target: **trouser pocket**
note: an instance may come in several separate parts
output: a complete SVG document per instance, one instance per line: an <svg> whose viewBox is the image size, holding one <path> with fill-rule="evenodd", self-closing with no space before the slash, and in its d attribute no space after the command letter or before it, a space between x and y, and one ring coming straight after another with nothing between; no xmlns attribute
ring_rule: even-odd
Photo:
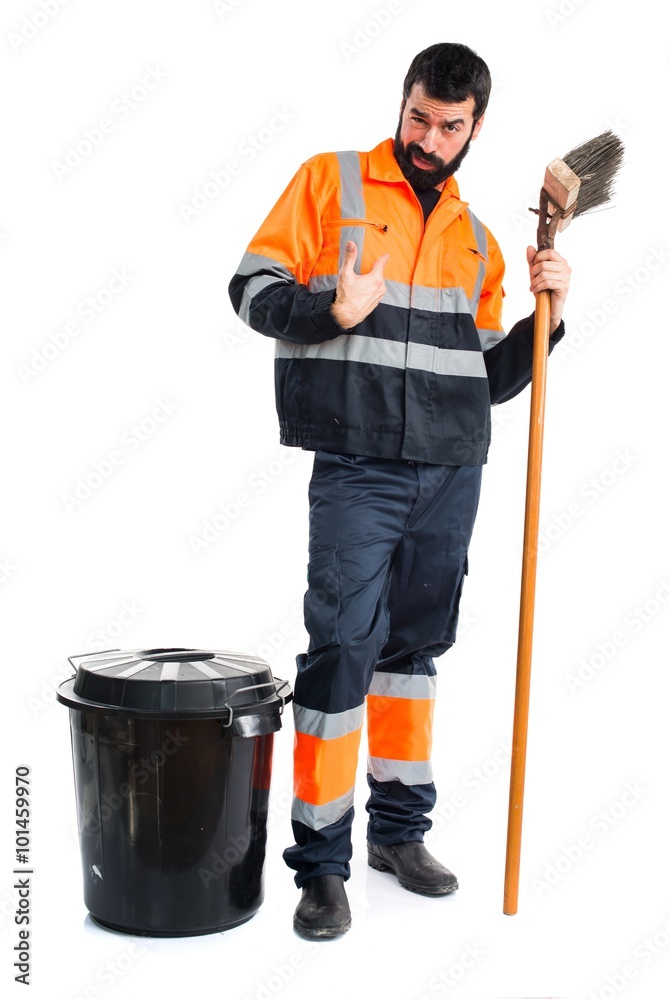
<svg viewBox="0 0 670 1000"><path fill-rule="evenodd" d="M304 600L304 609L305 627L310 637L309 652L314 652L338 644L340 640L338 625L340 605L340 583L337 550L316 553L310 558L308 569L308 588Z"/></svg>

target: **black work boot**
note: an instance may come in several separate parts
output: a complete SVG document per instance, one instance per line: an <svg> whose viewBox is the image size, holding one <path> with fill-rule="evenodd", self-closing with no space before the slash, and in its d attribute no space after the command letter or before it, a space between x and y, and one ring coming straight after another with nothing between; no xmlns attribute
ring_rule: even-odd
<svg viewBox="0 0 670 1000"><path fill-rule="evenodd" d="M414 892L427 895L444 895L455 891L458 887L457 877L441 864L428 852L423 843L417 842L408 842L391 845L374 845L368 842L368 864L376 870L395 874L401 886Z"/></svg>
<svg viewBox="0 0 670 1000"><path fill-rule="evenodd" d="M293 924L295 931L303 937L311 939L325 939L338 937L348 931L351 925L351 914L344 886L344 877L334 874L330 874L310 879L303 886L301 899L295 911Z"/></svg>

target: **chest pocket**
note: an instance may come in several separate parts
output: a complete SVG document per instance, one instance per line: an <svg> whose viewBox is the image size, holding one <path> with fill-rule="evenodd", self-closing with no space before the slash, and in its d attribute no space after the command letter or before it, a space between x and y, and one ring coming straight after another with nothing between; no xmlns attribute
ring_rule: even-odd
<svg viewBox="0 0 670 1000"><path fill-rule="evenodd" d="M385 239L389 227L385 224L356 218L342 218L323 223L324 244L319 266L327 263L331 268L336 261L334 270L326 273L337 273L341 267L344 260L344 249L347 241L353 241L357 247L357 256L354 268L356 274L369 270L370 264L387 250Z"/></svg>
<svg viewBox="0 0 670 1000"><path fill-rule="evenodd" d="M460 302L459 311L468 311L474 318L477 313L478 304L486 272L487 261L479 249L472 244L455 244L447 242L443 250L441 276L443 287L457 289L456 296Z"/></svg>

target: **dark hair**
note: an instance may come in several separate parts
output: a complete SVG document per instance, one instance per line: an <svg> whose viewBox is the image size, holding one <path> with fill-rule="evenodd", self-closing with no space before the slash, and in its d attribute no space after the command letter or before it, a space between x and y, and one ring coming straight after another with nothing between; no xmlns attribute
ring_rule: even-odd
<svg viewBox="0 0 670 1000"><path fill-rule="evenodd" d="M430 98L447 103L460 103L473 96L475 102L474 115L475 122L482 116L487 106L491 88L491 76L487 65L473 50L464 45L455 43L437 43L425 49L415 56L406 75L403 86L403 96L406 101L414 84L421 84Z"/></svg>

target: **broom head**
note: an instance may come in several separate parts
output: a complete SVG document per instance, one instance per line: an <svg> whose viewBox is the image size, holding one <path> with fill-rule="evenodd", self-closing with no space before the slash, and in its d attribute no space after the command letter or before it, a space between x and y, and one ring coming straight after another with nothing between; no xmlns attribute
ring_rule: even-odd
<svg viewBox="0 0 670 1000"><path fill-rule="evenodd" d="M565 213L558 223L558 231L564 230L573 218L595 210L611 201L614 180L623 160L624 145L616 134L609 130L600 135L579 145L561 159L556 159L547 167L543 186L551 205Z"/></svg>

